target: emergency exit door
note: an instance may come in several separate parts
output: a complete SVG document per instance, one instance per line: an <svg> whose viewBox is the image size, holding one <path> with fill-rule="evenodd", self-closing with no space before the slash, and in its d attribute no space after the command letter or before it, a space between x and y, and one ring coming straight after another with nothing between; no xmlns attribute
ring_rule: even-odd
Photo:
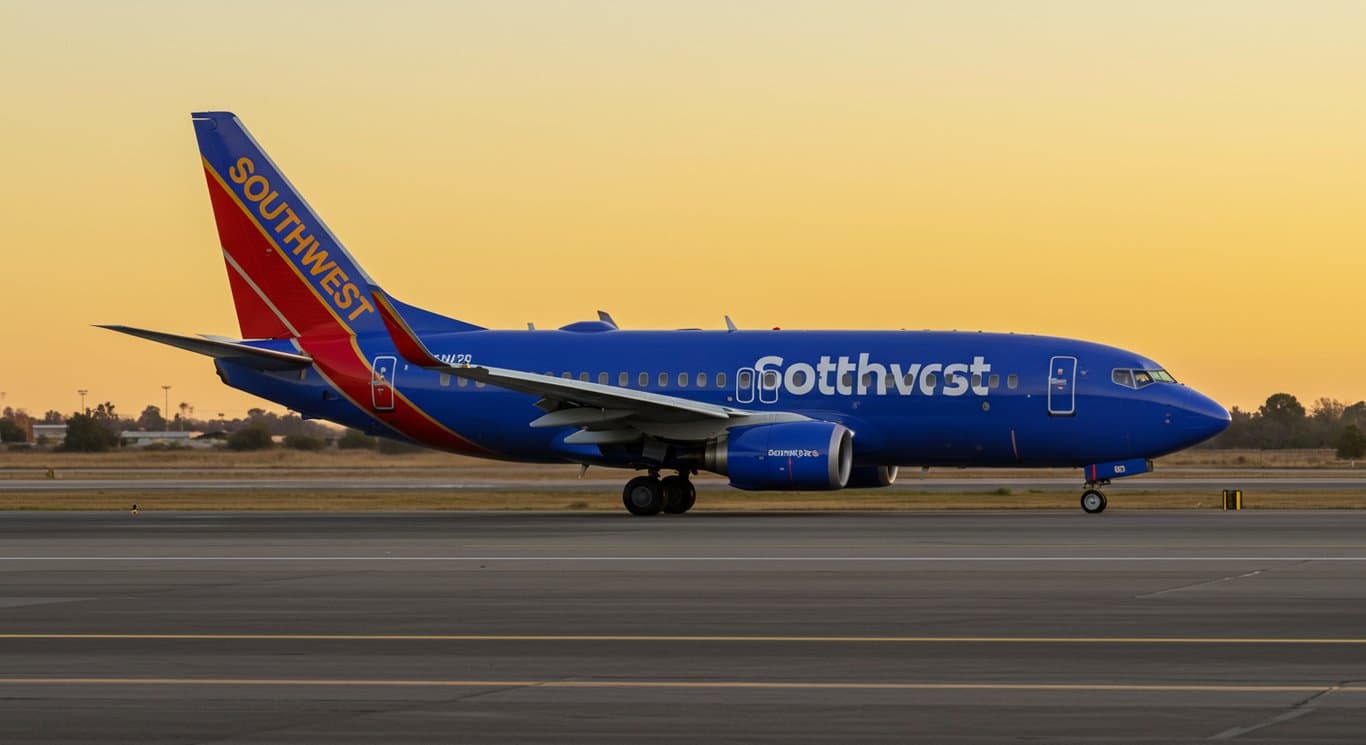
<svg viewBox="0 0 1366 745"><path fill-rule="evenodd" d="M376 411L392 411L395 407L395 391L394 384L397 368L397 362L394 356L381 355L374 358L372 365L372 379L371 383L372 405Z"/></svg>
<svg viewBox="0 0 1366 745"><path fill-rule="evenodd" d="M1075 385L1077 358L1069 356L1055 356L1051 358L1048 380L1048 413L1053 416L1070 416L1075 414Z"/></svg>

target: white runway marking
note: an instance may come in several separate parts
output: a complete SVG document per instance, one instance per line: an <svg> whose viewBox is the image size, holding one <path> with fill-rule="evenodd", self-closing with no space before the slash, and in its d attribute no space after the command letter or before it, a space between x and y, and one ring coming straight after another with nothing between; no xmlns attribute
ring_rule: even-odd
<svg viewBox="0 0 1366 745"><path fill-rule="evenodd" d="M143 555L139 556L96 555L86 556L34 556L0 556L0 561L16 562L31 561L79 561L274 562L329 561L390 562L732 562L911 562L936 563L1065 562L1241 562L1246 561L1269 562L1366 562L1366 556L1255 556L1249 555L1215 556L937 556L606 556L547 555L543 556L403 556L387 555L341 556L334 555L316 556L281 555L273 556Z"/></svg>

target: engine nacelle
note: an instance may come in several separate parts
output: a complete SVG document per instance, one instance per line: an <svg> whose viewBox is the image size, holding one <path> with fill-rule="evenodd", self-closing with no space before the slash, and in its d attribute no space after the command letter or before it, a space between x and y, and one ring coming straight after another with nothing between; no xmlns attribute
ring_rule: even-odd
<svg viewBox="0 0 1366 745"><path fill-rule="evenodd" d="M729 476L732 487L748 490L833 490L843 488L849 480L852 467L852 431L840 424L816 421L801 421L758 425L732 429L725 435L707 445L704 463L705 469Z"/></svg>
<svg viewBox="0 0 1366 745"><path fill-rule="evenodd" d="M853 468L849 479L845 488L878 488L890 486L895 483L900 467L895 466L862 466Z"/></svg>

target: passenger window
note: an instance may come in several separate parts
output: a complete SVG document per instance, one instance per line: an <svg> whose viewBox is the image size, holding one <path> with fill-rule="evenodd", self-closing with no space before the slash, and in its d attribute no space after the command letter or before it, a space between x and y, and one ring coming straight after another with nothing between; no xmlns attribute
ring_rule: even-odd
<svg viewBox="0 0 1366 745"><path fill-rule="evenodd" d="M873 373L865 373L862 377L862 387L866 390L872 388L873 384Z"/></svg>
<svg viewBox="0 0 1366 745"><path fill-rule="evenodd" d="M572 373L568 372L563 372L560 376L564 379L572 379L573 377Z"/></svg>
<svg viewBox="0 0 1366 745"><path fill-rule="evenodd" d="M649 378L648 373L644 372L640 372L638 375L638 386L641 388L647 388L649 384Z"/></svg>
<svg viewBox="0 0 1366 745"><path fill-rule="evenodd" d="M658 376L658 387L663 388L668 387L669 375L667 372L661 372Z"/></svg>
<svg viewBox="0 0 1366 745"><path fill-rule="evenodd" d="M956 373L945 373L945 381L946 385L951 385L955 383L956 379Z"/></svg>
<svg viewBox="0 0 1366 745"><path fill-rule="evenodd" d="M743 390L751 388L752 382L752 377L750 371L744 370L739 372L737 378L737 387Z"/></svg>
<svg viewBox="0 0 1366 745"><path fill-rule="evenodd" d="M807 374L805 370L799 368L790 372L792 385L799 388L805 386L807 381Z"/></svg>
<svg viewBox="0 0 1366 745"><path fill-rule="evenodd" d="M716 374L716 388L726 388L727 377L726 373L722 372Z"/></svg>
<svg viewBox="0 0 1366 745"><path fill-rule="evenodd" d="M689 383L689 374L685 372L681 372L677 374L677 383L679 387L684 388L688 387Z"/></svg>
<svg viewBox="0 0 1366 745"><path fill-rule="evenodd" d="M1112 380L1114 383L1124 387L1131 388L1135 387L1134 384L1132 372L1126 369L1115 369L1112 373Z"/></svg>
<svg viewBox="0 0 1366 745"><path fill-rule="evenodd" d="M924 387L930 390L934 390L937 386L938 380L938 375L934 373L930 373L923 376L922 381Z"/></svg>
<svg viewBox="0 0 1366 745"><path fill-rule="evenodd" d="M449 387L450 383L450 375L443 373L439 375L439 385L443 387Z"/></svg>
<svg viewBox="0 0 1366 745"><path fill-rule="evenodd" d="M705 388L707 384L707 373L703 372L699 372L696 377L696 381L697 387L701 388Z"/></svg>
<svg viewBox="0 0 1366 745"><path fill-rule="evenodd" d="M1013 373L1007 375L1007 388L1013 390L1017 388L1019 383L1018 375Z"/></svg>
<svg viewBox="0 0 1366 745"><path fill-rule="evenodd" d="M487 385L484 382L480 381L476 381L476 388L483 388Z"/></svg>
<svg viewBox="0 0 1366 745"><path fill-rule="evenodd" d="M971 387L976 388L981 387L982 383L982 377L980 373L973 373L971 377Z"/></svg>
<svg viewBox="0 0 1366 745"><path fill-rule="evenodd" d="M609 378L608 373L604 372L599 372L597 380L598 384L607 385Z"/></svg>
<svg viewBox="0 0 1366 745"><path fill-rule="evenodd" d="M461 378L457 379L457 385L462 388L468 387L469 381L467 378Z"/></svg>
<svg viewBox="0 0 1366 745"><path fill-rule="evenodd" d="M993 373L988 376L988 387L991 389L995 389L999 388L1000 384L1000 378L999 374Z"/></svg>
<svg viewBox="0 0 1366 745"><path fill-rule="evenodd" d="M779 382L779 377L777 373L773 371L765 371L763 376L761 385L766 390L776 390Z"/></svg>
<svg viewBox="0 0 1366 745"><path fill-rule="evenodd" d="M625 387L629 386L629 374L626 372L619 372L618 379L618 387Z"/></svg>
<svg viewBox="0 0 1366 745"><path fill-rule="evenodd" d="M848 389L852 389L854 379L852 373L846 372L841 377L842 386Z"/></svg>
<svg viewBox="0 0 1366 745"><path fill-rule="evenodd" d="M904 383L905 387L909 388L914 385L916 377L914 373L907 372L904 377Z"/></svg>
<svg viewBox="0 0 1366 745"><path fill-rule="evenodd" d="M579 375L579 380L583 382L588 382L590 378L589 373L585 372L581 372Z"/></svg>

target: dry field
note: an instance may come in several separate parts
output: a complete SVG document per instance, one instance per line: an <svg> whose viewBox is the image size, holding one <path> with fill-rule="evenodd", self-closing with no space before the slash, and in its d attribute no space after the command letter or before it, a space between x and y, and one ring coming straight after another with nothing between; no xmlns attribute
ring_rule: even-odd
<svg viewBox="0 0 1366 745"><path fill-rule="evenodd" d="M577 477L578 467L571 464L526 464L499 462L431 451L392 455L363 450L305 452L278 448L270 451L240 452L221 450L140 451L128 450L92 454L43 451L0 451L0 478L31 478L53 468L59 478L81 478L83 469L100 469L99 478L117 478L117 470L141 477L160 473L183 477L178 471L239 471L247 479L254 473L270 476L272 471L311 470L326 472L353 472L359 478L429 473L435 471L478 478L529 480L556 480ZM1190 469L1229 471L1245 469L1366 469L1366 462L1337 460L1332 449L1266 451L1256 450L1207 450L1195 449L1158 459L1155 471L1171 474L1173 470ZM968 478L985 473L1065 474L1070 469L1000 469L996 470L937 468L930 472L937 478ZM902 479L914 478L915 469L902 469Z"/></svg>
<svg viewBox="0 0 1366 745"><path fill-rule="evenodd" d="M498 510L578 510L626 515L616 491L592 492L537 491L533 489L484 490L380 491L362 493L268 492L255 494L198 492L185 494L153 493L135 497L122 493L80 492L0 493L0 511L24 510L63 511L128 511L135 500L141 511L325 511L346 512ZM1049 509L1079 511L1076 494L1036 490L1022 491L998 490L951 493L919 493L910 491L854 490L819 493L772 492L755 494L726 489L700 493L697 512L808 511L993 510ZM1109 510L1158 509L1221 509L1217 493L1193 494L1185 490L1111 491ZM1247 497L1244 509L1366 509L1366 494L1317 492L1303 494L1267 492Z"/></svg>
<svg viewBox="0 0 1366 745"><path fill-rule="evenodd" d="M490 461L434 452L386 455L371 451L328 451L312 453L280 449L253 453L222 451L123 451L100 454L74 454L43 452L0 452L0 480L35 479L52 467L57 480L140 478L304 478L298 491L148 492L134 499L126 492L76 491L0 492L0 510L126 510L135 500L143 510L289 510L312 511L457 510L577 510L622 512L616 486L596 491L559 491L538 487L536 482L566 482L578 478L577 465L530 465ZM933 469L933 478L962 478L963 488L953 493L915 491L916 469L904 469L896 490L851 490L834 493L749 493L728 489L706 489L700 497L699 508L706 511L777 510L1078 509L1073 490L1000 489L972 484L973 477L1075 476L1075 469L1029 470ZM1366 466L1335 459L1331 450L1273 451L1192 450L1160 460L1156 470L1166 477L1232 475L1246 469L1295 469L1298 477ZM1219 509L1218 496L1203 489L1117 489L1111 490L1111 509ZM1250 489L1246 507L1253 509L1292 508L1366 509L1366 491L1294 493ZM383 478L400 476L511 482L507 486L472 489L386 489ZM327 494L306 486L307 477L316 472L318 476L340 475L375 481L374 490ZM624 473L594 468L589 477L599 479Z"/></svg>

